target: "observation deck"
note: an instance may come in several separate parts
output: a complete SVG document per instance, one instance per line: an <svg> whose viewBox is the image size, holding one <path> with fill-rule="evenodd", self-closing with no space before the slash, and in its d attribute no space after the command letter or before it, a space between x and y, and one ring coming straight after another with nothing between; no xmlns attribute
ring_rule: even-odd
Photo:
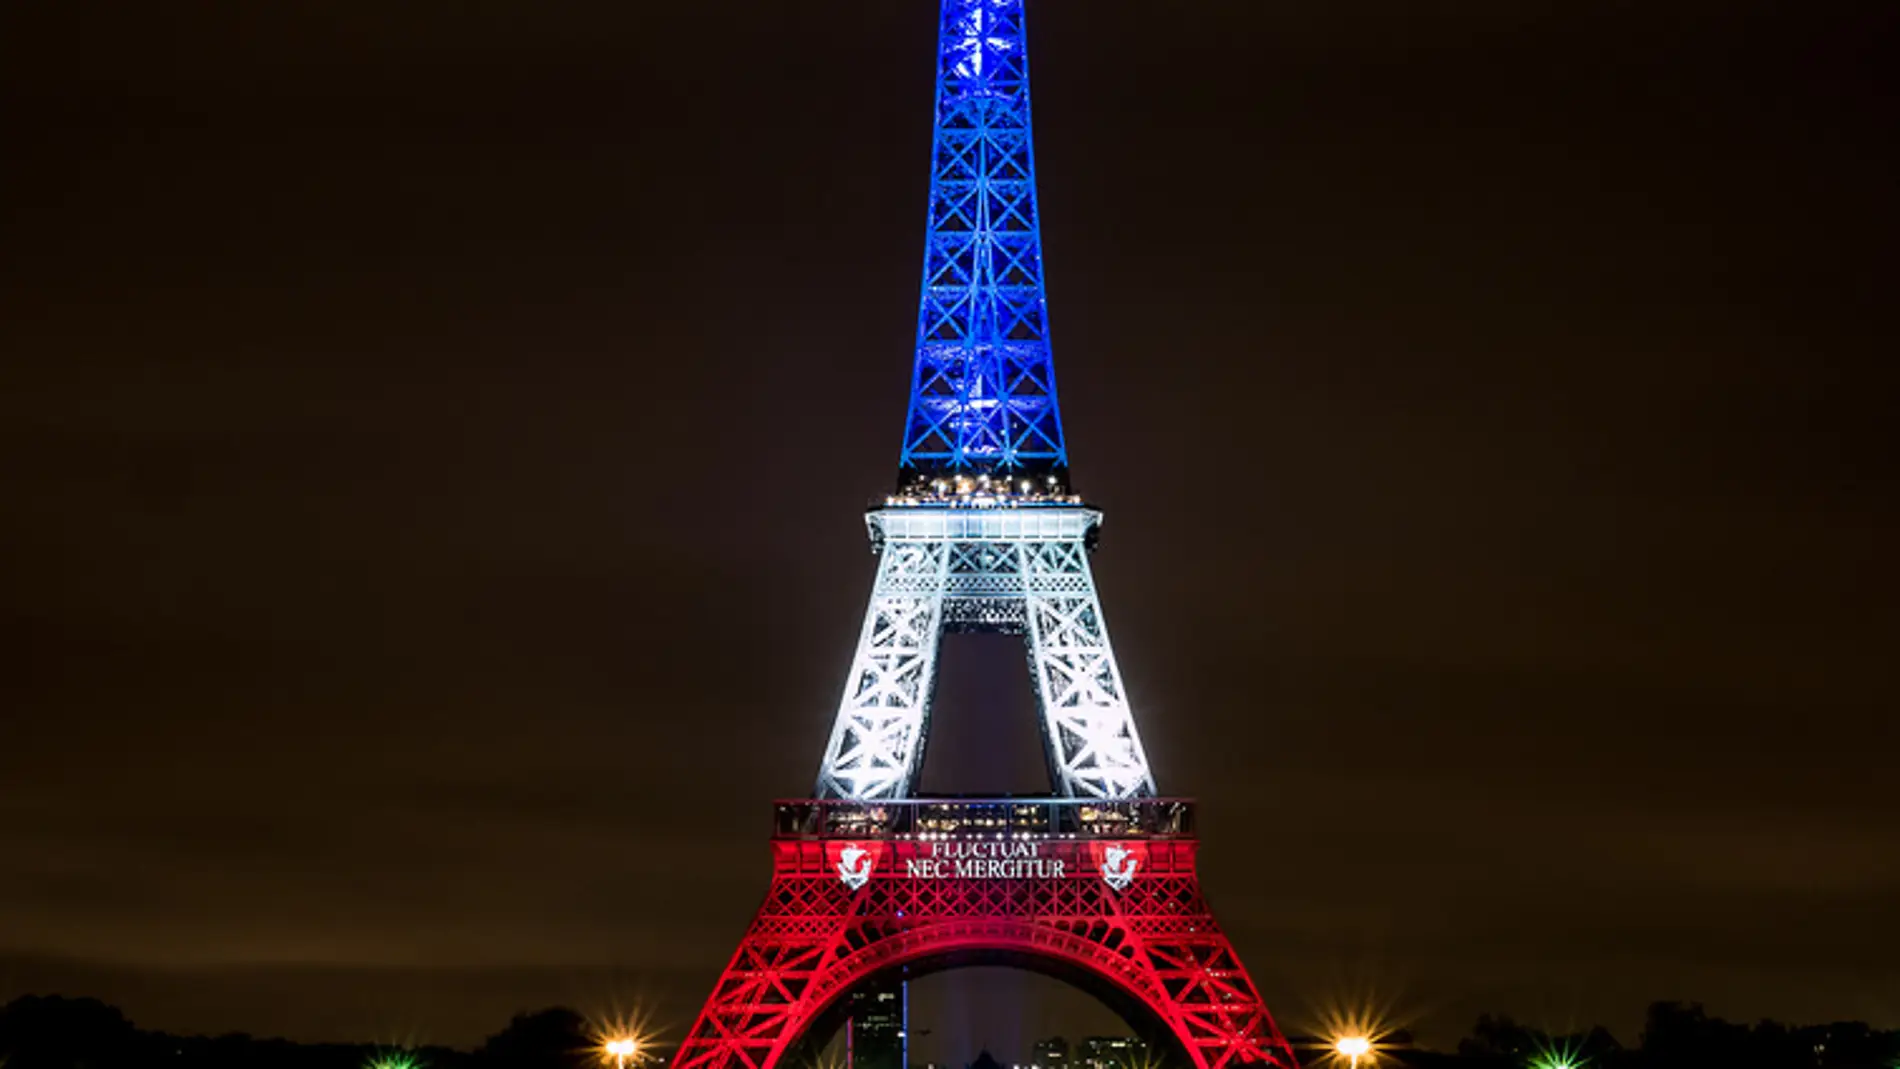
<svg viewBox="0 0 1900 1069"><path fill-rule="evenodd" d="M952 797L877 801L830 799L794 799L775 802L774 840L976 838L1026 840L1141 840L1194 839L1194 800L1182 798L1149 798L1118 800L1031 797L959 798Z"/></svg>
<svg viewBox="0 0 1900 1069"><path fill-rule="evenodd" d="M991 506L955 503L925 504L907 503L867 511L866 520L873 547L880 549L891 543L987 542L1020 544L1026 542L1093 542L1102 519L1101 512L1087 506L1063 503L1007 504Z"/></svg>
<svg viewBox="0 0 1900 1069"><path fill-rule="evenodd" d="M873 547L881 549L887 542L986 541L1084 541L1092 546L1103 515L1052 477L1041 483L1025 478L960 475L931 479L921 478L904 491L888 497L865 513Z"/></svg>

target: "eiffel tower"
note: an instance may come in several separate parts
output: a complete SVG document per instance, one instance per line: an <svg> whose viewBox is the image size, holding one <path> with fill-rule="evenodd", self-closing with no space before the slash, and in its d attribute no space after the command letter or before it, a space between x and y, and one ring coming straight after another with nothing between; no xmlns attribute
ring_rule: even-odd
<svg viewBox="0 0 1900 1069"><path fill-rule="evenodd" d="M1111 644L1088 560L1102 516L1072 492L1049 340L1037 206L1023 0L942 0L930 204L913 378L895 491L866 516L880 565L812 798L777 802L772 887L674 1060L674 1069L770 1069L808 1053L840 1025L856 993L965 964L1004 964L1051 974L1092 992L1123 1015L1169 1061L1199 1069L1260 1065L1296 1069L1296 1061L1200 892L1191 801L1158 797ZM1036 798L919 797L915 790L926 744L941 635L953 631L1004 632L1024 638L1052 788Z"/></svg>

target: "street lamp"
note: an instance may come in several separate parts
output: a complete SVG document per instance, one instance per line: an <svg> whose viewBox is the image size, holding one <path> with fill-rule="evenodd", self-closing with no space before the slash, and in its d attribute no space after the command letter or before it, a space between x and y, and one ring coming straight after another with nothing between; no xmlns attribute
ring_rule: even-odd
<svg viewBox="0 0 1900 1069"><path fill-rule="evenodd" d="M606 1053L615 1058L616 1062L616 1069L626 1069L628 1059L636 1055L638 1047L637 1041L629 1037L609 1039L604 1045Z"/></svg>
<svg viewBox="0 0 1900 1069"><path fill-rule="evenodd" d="M1337 1040L1335 1046L1337 1053L1348 1058L1350 1062L1351 1069L1358 1069L1359 1059L1370 1052L1371 1042L1365 1036L1347 1036Z"/></svg>

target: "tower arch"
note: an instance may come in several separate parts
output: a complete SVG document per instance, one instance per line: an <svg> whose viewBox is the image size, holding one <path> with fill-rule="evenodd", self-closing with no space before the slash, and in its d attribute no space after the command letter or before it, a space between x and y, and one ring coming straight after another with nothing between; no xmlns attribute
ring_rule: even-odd
<svg viewBox="0 0 1900 1069"><path fill-rule="evenodd" d="M890 803L802 800L779 803L772 887L674 1061L674 1069L777 1069L793 1046L828 1020L846 993L892 971L989 960L1061 975L1136 1018L1149 1013L1193 1069L1236 1069L1257 1064L1293 1069L1296 1060L1199 889L1191 804L1174 798L1115 801L1012 799L916 799Z"/></svg>
<svg viewBox="0 0 1900 1069"><path fill-rule="evenodd" d="M849 996L854 990L885 987L899 982L913 984L934 976L970 968L1006 968L1039 975L1081 991L1109 1010L1155 1054L1153 1065L1184 1069L1194 1063L1173 1026L1151 1000L1122 977L1056 947L1025 948L1034 933L1014 932L977 939L963 939L900 955L873 968L858 970L831 993L829 1004L816 1008L802 1032L787 1043L777 1065L789 1068L808 1065L849 1017Z"/></svg>

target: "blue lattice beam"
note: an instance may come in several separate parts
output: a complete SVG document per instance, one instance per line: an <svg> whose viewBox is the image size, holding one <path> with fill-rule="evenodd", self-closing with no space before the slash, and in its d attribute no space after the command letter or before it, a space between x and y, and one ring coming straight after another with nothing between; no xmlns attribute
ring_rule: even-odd
<svg viewBox="0 0 1900 1069"><path fill-rule="evenodd" d="M1066 486L1067 462L1048 335L1032 142L1028 68L1022 0L944 0L940 27L931 194L913 385L900 464L899 490L946 477L990 475L1033 479L1038 489Z"/></svg>

